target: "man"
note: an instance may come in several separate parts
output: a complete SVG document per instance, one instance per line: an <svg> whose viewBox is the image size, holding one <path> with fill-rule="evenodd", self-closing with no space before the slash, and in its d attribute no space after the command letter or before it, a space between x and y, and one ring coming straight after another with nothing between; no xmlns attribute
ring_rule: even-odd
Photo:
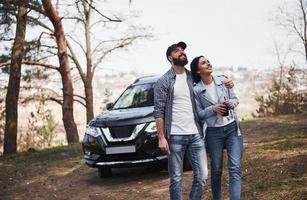
<svg viewBox="0 0 307 200"><path fill-rule="evenodd" d="M154 114L157 127L159 142L159 146L161 150L168 154L168 169L170 180L170 185L169 187L171 200L179 200L183 199L182 194L183 162L186 152L193 170L193 181L191 190L188 198L195 200L201 198L208 173L207 166L207 160L205 146L203 138L203 134L199 126L194 99L193 88L193 81L191 73L183 67L188 63L187 57L184 51L186 47L186 45L183 41L168 47L166 54L168 60L171 64L171 69L162 76L155 85L154 94Z"/></svg>

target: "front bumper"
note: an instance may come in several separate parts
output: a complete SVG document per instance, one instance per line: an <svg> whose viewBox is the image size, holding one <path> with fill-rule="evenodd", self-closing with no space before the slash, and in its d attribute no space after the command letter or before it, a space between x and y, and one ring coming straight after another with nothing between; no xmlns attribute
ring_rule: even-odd
<svg viewBox="0 0 307 200"><path fill-rule="evenodd" d="M168 161L167 160L167 155L160 150L158 146L158 139L156 134L149 134L143 133L138 136L135 140L127 142L109 142L102 134L98 137L94 137L90 135L85 135L82 145L83 149L85 162L88 166L96 168L101 167L117 168L118 167L131 167L140 166L153 165ZM135 152L131 153L119 153L107 154L106 148L111 147L125 147L135 145Z"/></svg>
<svg viewBox="0 0 307 200"><path fill-rule="evenodd" d="M88 166L96 168L101 167L130 167L145 166L149 165L158 164L162 162L166 162L167 160L167 155L162 155L164 156L159 156L155 158L151 158L138 160L134 160L116 161L108 161L93 163L89 162L91 163L86 162L86 163Z"/></svg>

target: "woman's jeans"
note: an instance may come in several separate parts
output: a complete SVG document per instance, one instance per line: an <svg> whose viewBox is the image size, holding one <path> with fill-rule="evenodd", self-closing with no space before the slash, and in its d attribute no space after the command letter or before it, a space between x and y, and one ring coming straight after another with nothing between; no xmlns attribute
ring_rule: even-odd
<svg viewBox="0 0 307 200"><path fill-rule="evenodd" d="M243 151L243 140L242 135L238 137L237 130L237 126L235 122L234 122L222 127L208 127L206 134L206 145L209 155L211 159L211 180L213 199L216 200L221 200L221 180L223 160L223 151L224 147L226 147L228 158L229 184L229 191L231 200L239 200L241 192L241 178L240 165L242 157Z"/></svg>
<svg viewBox="0 0 307 200"><path fill-rule="evenodd" d="M187 152L193 171L193 180L192 187L190 192L189 199L194 200L200 200L201 198L208 173L207 164L207 159L204 140L201 138L200 134L195 134L191 135L171 135L168 141L170 152L168 159L168 168L170 180L170 200L183 200L182 191L183 167L184 157Z"/></svg>

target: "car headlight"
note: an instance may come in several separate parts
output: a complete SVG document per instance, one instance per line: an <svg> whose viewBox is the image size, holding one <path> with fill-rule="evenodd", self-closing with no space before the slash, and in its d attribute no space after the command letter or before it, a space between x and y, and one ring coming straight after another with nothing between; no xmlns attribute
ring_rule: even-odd
<svg viewBox="0 0 307 200"><path fill-rule="evenodd" d="M147 123L142 123L144 124L140 124L136 125L136 126L130 137L134 137L135 138L144 127L146 124Z"/></svg>
<svg viewBox="0 0 307 200"><path fill-rule="evenodd" d="M100 134L96 129L96 127L86 126L85 134L92 135L90 136L96 137Z"/></svg>
<svg viewBox="0 0 307 200"><path fill-rule="evenodd" d="M145 131L149 133L152 133L157 132L156 122L155 124L155 122L151 122L146 128Z"/></svg>
<svg viewBox="0 0 307 200"><path fill-rule="evenodd" d="M134 133L137 134L143 129L146 124L144 123L145 124L140 124L136 126L133 132L133 135Z"/></svg>

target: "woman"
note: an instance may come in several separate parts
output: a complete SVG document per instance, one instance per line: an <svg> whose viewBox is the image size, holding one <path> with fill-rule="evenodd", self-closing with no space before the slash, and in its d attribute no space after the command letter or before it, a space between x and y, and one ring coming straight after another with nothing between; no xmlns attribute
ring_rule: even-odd
<svg viewBox="0 0 307 200"><path fill-rule="evenodd" d="M235 94L233 88L230 89L225 86L226 78L225 76L212 76L212 66L208 60L203 56L200 56L193 59L191 63L191 71L195 82L197 83L194 89L197 111L200 120L203 125L204 134L206 134L205 141L207 150L211 159L211 182L212 192L214 200L221 200L221 181L223 158L223 149L226 147L228 159L229 181L229 191L231 200L235 200L240 199L241 187L241 177L240 166L243 150L243 140L241 131L239 126L239 122L234 109L239 104L238 99Z"/></svg>

